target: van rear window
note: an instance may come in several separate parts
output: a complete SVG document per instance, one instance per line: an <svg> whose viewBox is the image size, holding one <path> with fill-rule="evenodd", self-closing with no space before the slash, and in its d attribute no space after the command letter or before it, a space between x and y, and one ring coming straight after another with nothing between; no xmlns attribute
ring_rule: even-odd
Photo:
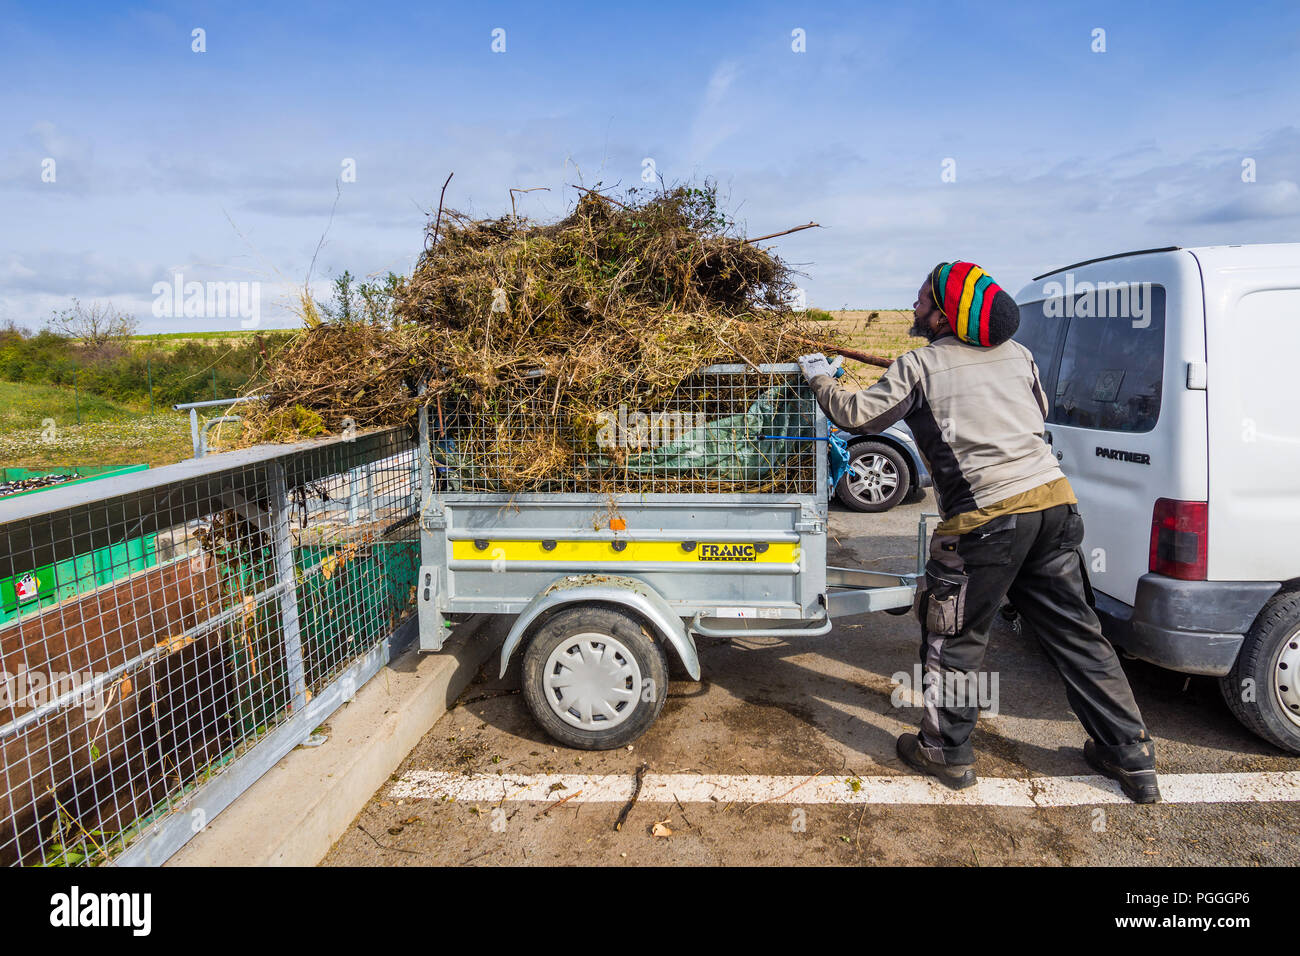
<svg viewBox="0 0 1300 956"><path fill-rule="evenodd" d="M1029 349L1038 368L1044 389L1051 390L1053 371L1053 359L1062 319L1045 314L1043 302L1032 302L1020 306L1020 322L1014 337L1015 341Z"/></svg>
<svg viewBox="0 0 1300 956"><path fill-rule="evenodd" d="M1021 325L1015 338L1033 352L1046 388L1054 395L1049 423L1096 429L1129 432L1152 431L1159 417L1163 380L1165 324L1165 288L1154 284L1136 284L1120 288L1088 289L1072 296L1027 303L1021 307ZM1058 368L1051 369L1052 356L1062 322L1067 326Z"/></svg>

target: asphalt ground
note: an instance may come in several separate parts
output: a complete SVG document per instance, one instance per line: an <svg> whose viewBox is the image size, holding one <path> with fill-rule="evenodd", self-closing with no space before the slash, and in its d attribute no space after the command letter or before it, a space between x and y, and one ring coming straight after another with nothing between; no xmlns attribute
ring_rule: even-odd
<svg viewBox="0 0 1300 956"><path fill-rule="evenodd" d="M981 787L958 795L915 777L894 755L895 737L917 725L920 713L890 676L913 670L920 642L913 618L879 613L839 621L827 637L811 639L697 639L703 672L698 684L676 672L662 716L630 749L585 753L555 744L534 724L519 693L519 655L501 680L495 656L455 706L430 730L327 855L324 865L689 864L1224 865L1296 865L1300 858L1300 762L1252 736L1226 710L1214 679L1182 676L1135 660L1124 663L1156 745L1163 788L1179 802L1134 807L1084 763L1080 749L1085 735L1067 705L1062 684L1031 633L996 624L984 668L997 682L997 713L983 713L974 737ZM916 519L934 504L931 499L878 516L832 509L830 564L902 571L914 569ZM639 768L646 767L641 792L620 830L614 829Z"/></svg>

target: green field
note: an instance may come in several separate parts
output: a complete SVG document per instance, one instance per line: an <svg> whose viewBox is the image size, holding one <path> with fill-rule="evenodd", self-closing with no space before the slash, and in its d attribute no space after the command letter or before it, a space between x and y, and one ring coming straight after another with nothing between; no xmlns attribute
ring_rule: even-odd
<svg viewBox="0 0 1300 956"><path fill-rule="evenodd" d="M188 342L196 342L208 345L241 345L251 342L260 334L264 337L278 333L289 333L299 330L295 328L282 329L260 328L249 330L219 330L207 331L136 334L129 337L130 343L150 347L164 351L171 351Z"/></svg>
<svg viewBox="0 0 1300 956"><path fill-rule="evenodd" d="M911 310L837 310L832 312L833 318L828 324L845 336L846 344L863 351L891 359L925 344L925 340L911 337L907 334L914 318ZM878 380L883 373L882 369L845 359L846 373L844 384L863 389Z"/></svg>
<svg viewBox="0 0 1300 956"><path fill-rule="evenodd" d="M49 467L77 465L149 463L152 467L176 462L192 456L188 416L170 411L156 414L83 393L75 396L72 389L47 385L0 381L0 466ZM77 405L80 404L81 424L77 424Z"/></svg>
<svg viewBox="0 0 1300 956"><path fill-rule="evenodd" d="M141 412L103 398L83 392L75 395L72 389L57 386L31 383L17 383L0 381L0 433L23 428L39 428L46 418L52 418L57 425L71 425L77 423L77 406L80 406L82 423L127 420L141 417Z"/></svg>

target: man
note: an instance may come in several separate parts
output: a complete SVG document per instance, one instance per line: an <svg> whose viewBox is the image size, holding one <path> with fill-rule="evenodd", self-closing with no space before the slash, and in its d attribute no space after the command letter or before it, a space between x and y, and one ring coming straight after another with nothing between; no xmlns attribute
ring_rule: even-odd
<svg viewBox="0 0 1300 956"><path fill-rule="evenodd" d="M1159 799L1153 746L1115 651L1103 635L1090 603L1080 546L1084 533L1076 498L1042 433L1049 408L1031 352L1011 338L1020 323L1014 300L973 262L939 264L919 288L912 331L930 343L896 359L876 384L857 393L839 387L824 355L803 356L799 362L829 420L849 432L874 432L905 419L928 462L943 519L933 532L923 589L918 591L917 614L922 626L923 712L919 734L902 734L896 752L910 766L957 790L976 783L971 735L978 715L973 685L984 656L995 613L1007 595L1032 628L1065 683L1068 701L1089 735L1083 755L1096 770L1117 781L1135 803L1153 803Z"/></svg>

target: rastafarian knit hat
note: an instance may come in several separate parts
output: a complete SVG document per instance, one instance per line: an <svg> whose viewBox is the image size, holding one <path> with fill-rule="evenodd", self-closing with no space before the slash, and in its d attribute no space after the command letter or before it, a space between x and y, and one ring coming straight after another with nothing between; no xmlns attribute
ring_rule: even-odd
<svg viewBox="0 0 1300 956"><path fill-rule="evenodd" d="M942 263L935 267L930 276L932 294L936 305L945 315L954 334L969 344L990 347L1002 344L1013 336L1019 325L1019 310L1013 298L976 264L958 261Z"/></svg>

